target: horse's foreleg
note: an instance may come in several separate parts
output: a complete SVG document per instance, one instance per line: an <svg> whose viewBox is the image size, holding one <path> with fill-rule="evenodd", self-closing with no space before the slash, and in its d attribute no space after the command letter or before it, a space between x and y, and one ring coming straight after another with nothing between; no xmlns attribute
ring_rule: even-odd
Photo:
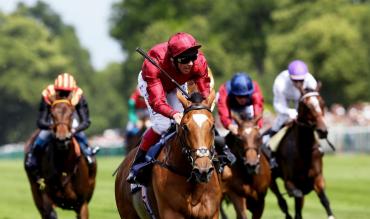
<svg viewBox="0 0 370 219"><path fill-rule="evenodd" d="M247 209L246 204L246 199L240 196L233 192L231 192L227 194L233 204L235 210L237 215L237 219L247 219L247 215L246 213Z"/></svg>
<svg viewBox="0 0 370 219"><path fill-rule="evenodd" d="M295 219L302 219L302 211L304 203L304 197L295 197Z"/></svg>
<svg viewBox="0 0 370 219"><path fill-rule="evenodd" d="M57 215L55 210L54 209L51 201L45 192L44 192L39 189L39 185L37 183L30 181L32 194L35 204L42 218L43 219L57 219Z"/></svg>
<svg viewBox="0 0 370 219"><path fill-rule="evenodd" d="M272 179L271 181L270 188L271 190L275 195L277 199L280 209L282 210L286 217L286 219L292 219L291 215L289 214L287 202L286 201L282 195L280 191L276 182L276 179Z"/></svg>
<svg viewBox="0 0 370 219"><path fill-rule="evenodd" d="M221 219L228 219L228 217L223 207L222 203L221 201L220 209Z"/></svg>
<svg viewBox="0 0 370 219"><path fill-rule="evenodd" d="M248 200L248 208L252 213L252 219L258 219L262 218L263 210L264 212L265 202L265 195L267 194L260 194L257 198L257 200Z"/></svg>
<svg viewBox="0 0 370 219"><path fill-rule="evenodd" d="M329 200L326 195L324 190L325 188L325 184L324 179L322 175L318 175L320 176L316 177L314 187L315 191L319 198L321 203L324 207L328 216L329 219L334 219L333 213L330 207L330 203Z"/></svg>
<svg viewBox="0 0 370 219"><path fill-rule="evenodd" d="M86 202L84 202L80 208L79 211L75 212L77 213L77 219L87 219L89 218L88 209L88 203Z"/></svg>

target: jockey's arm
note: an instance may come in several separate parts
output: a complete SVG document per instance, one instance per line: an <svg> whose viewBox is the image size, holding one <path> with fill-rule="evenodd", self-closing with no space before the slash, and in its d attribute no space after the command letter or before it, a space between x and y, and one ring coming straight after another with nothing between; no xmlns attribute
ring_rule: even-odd
<svg viewBox="0 0 370 219"><path fill-rule="evenodd" d="M277 81L275 80L273 87L273 95L274 93L273 102L273 106L277 114L284 114L289 115L289 106L288 101L285 95L284 94L285 85L281 81Z"/></svg>
<svg viewBox="0 0 370 219"><path fill-rule="evenodd" d="M163 87L162 83L159 78L159 76L156 76L152 77L147 77L143 80L146 80L147 84L147 89L149 97L148 100L149 104L155 112L156 112L168 118L173 118L173 115L180 112L173 109L167 102L167 101Z"/></svg>
<svg viewBox="0 0 370 219"><path fill-rule="evenodd" d="M40 104L39 109L39 113L37 121L37 125L39 129L47 130L51 127L51 123L49 121L49 116L51 112L50 111L50 105L49 105L45 102L44 98L42 98Z"/></svg>
<svg viewBox="0 0 370 219"><path fill-rule="evenodd" d="M89 111L88 104L84 96L82 96L79 102L76 106L76 111L79 117L79 126L75 129L75 133L82 131L86 129L90 126L91 122L89 116Z"/></svg>
<svg viewBox="0 0 370 219"><path fill-rule="evenodd" d="M254 112L254 116L257 117L264 113L263 112L264 108L263 109L264 101L264 100L262 92L257 82L253 82L254 84L255 91L254 92L252 95L252 99ZM261 118L258 122L258 126L261 128L263 124L263 119Z"/></svg>
<svg viewBox="0 0 370 219"><path fill-rule="evenodd" d="M232 121L228 104L227 103L227 96L228 96L225 84L224 84L220 86L219 91L219 97L217 103L218 112L220 119L221 123L225 129L228 129L229 125L232 124Z"/></svg>
<svg viewBox="0 0 370 219"><path fill-rule="evenodd" d="M211 79L208 73L208 67L207 63L203 57L202 64L202 65L199 73L194 80L195 84L196 83L198 90L202 95L205 98L207 98L211 91Z"/></svg>

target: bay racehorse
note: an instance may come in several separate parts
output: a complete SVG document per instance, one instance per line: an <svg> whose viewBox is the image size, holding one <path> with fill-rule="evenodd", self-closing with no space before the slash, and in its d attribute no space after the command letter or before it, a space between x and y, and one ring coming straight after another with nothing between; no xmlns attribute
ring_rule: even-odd
<svg viewBox="0 0 370 219"><path fill-rule="evenodd" d="M302 211L304 203L304 196L314 189L326 211L328 218L333 219L333 213L330 207L329 201L325 193L325 185L323 173L323 155L317 138L327 138L328 131L324 119L324 110L325 104L318 90L301 90L301 96L298 108L298 116L292 123L288 124L289 128L279 144L276 153L276 159L279 167L273 171L273 179L271 185L271 189L276 196L281 209L285 214L287 218L292 218L289 214L287 204L280 192L276 182L276 177L281 177L289 196L294 197L295 201L295 218L298 219L302 218Z"/></svg>
<svg viewBox="0 0 370 219"><path fill-rule="evenodd" d="M95 185L96 167L96 161L89 169L86 159L83 158L78 143L71 133L72 117L74 111L74 107L69 100L63 99L54 101L51 107L51 116L54 124L52 128L53 137L40 160L40 178L36 179L34 175L26 171L31 188L33 197L35 204L43 219L56 219L57 217L54 206L75 211L78 219L86 219L89 217L88 212L88 203L92 197ZM28 151L38 132L35 132L24 148Z"/></svg>
<svg viewBox="0 0 370 219"><path fill-rule="evenodd" d="M178 97L184 107L184 116L173 137L167 141L154 162L152 172L147 185L141 189L141 192L131 193L130 189L130 185L126 180L129 170L130 164L134 157L135 150L131 151L127 157L120 166L116 177L115 190L116 204L121 218L133 219L136 218L156 218L169 219L176 218L180 219L189 218L210 218L217 219L219 215L219 208L221 200L221 187L218 175L213 164L213 159L215 154L214 143L214 118L209 108L213 102L215 96L213 91L210 96L205 100L192 102L188 100L183 96L178 94ZM143 198L149 205L144 206Z"/></svg>
<svg viewBox="0 0 370 219"><path fill-rule="evenodd" d="M261 116L250 120L233 115L233 119L238 125L238 133L236 136L230 133L226 137L226 143L237 158L236 163L229 169L227 168L223 171L231 171L231 173L224 175L230 175L222 178L224 195L232 202L238 219L247 219L247 208L252 214L252 219L261 219L265 204L265 199L271 180L271 172L268 160L261 150L262 139L259 129L258 122L261 118Z"/></svg>

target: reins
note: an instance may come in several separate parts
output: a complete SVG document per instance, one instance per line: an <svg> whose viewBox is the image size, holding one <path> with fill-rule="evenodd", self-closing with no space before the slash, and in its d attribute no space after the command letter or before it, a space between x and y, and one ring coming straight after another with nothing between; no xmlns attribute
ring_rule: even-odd
<svg viewBox="0 0 370 219"><path fill-rule="evenodd" d="M192 149L185 143L186 141L185 136L186 135L182 134L176 136L179 138L178 142L180 145L181 149L181 153L185 155L186 157L190 162L190 166L193 167L196 159L204 157L208 157L212 162L212 164L215 157L215 148L213 144L210 150L206 147L205 146L197 149ZM192 174L190 170L190 173L189 173L182 171L178 168L175 166L168 163L169 151L171 150L171 146L172 145L168 144L168 151L165 156L164 160L160 161L161 160L154 160L153 163L165 168L178 175L186 177L188 182L192 180ZM210 112L211 112L211 109L207 107L200 105L191 105L191 106L185 109L184 111L184 115L191 111L196 110L206 110ZM177 125L176 132L179 133L179 128L181 128L184 132L184 127L180 125ZM196 158L194 160L192 155L195 155Z"/></svg>

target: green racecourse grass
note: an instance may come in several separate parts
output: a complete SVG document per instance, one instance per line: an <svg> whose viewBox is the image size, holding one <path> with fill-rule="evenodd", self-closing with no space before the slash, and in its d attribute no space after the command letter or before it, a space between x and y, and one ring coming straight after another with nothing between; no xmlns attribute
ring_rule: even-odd
<svg viewBox="0 0 370 219"><path fill-rule="evenodd" d="M324 158L324 172L326 179L327 187L326 191L336 218L343 219L366 219L370 218L370 176L369 172L370 162L370 156L366 155L326 155ZM22 160L16 159L14 160L0 160L0 172L1 176L0 187L0 219L33 219L40 218L39 214L33 202L28 182L23 167ZM97 183L94 195L89 205L91 219L107 219L120 218L115 206L114 189L114 182L115 178L111 176L112 172L116 169L122 158L118 157L98 157L98 168ZM306 197L303 213L304 218L312 219L321 218L326 218L326 214L317 197L313 191ZM284 218L277 205L275 198L270 191L266 200L266 205L263 218L269 219ZM57 210L59 218L66 219L70 219L75 218L73 211ZM234 210L231 206L226 209L231 218L235 218ZM290 198L289 203L290 213L293 209L293 202Z"/></svg>

